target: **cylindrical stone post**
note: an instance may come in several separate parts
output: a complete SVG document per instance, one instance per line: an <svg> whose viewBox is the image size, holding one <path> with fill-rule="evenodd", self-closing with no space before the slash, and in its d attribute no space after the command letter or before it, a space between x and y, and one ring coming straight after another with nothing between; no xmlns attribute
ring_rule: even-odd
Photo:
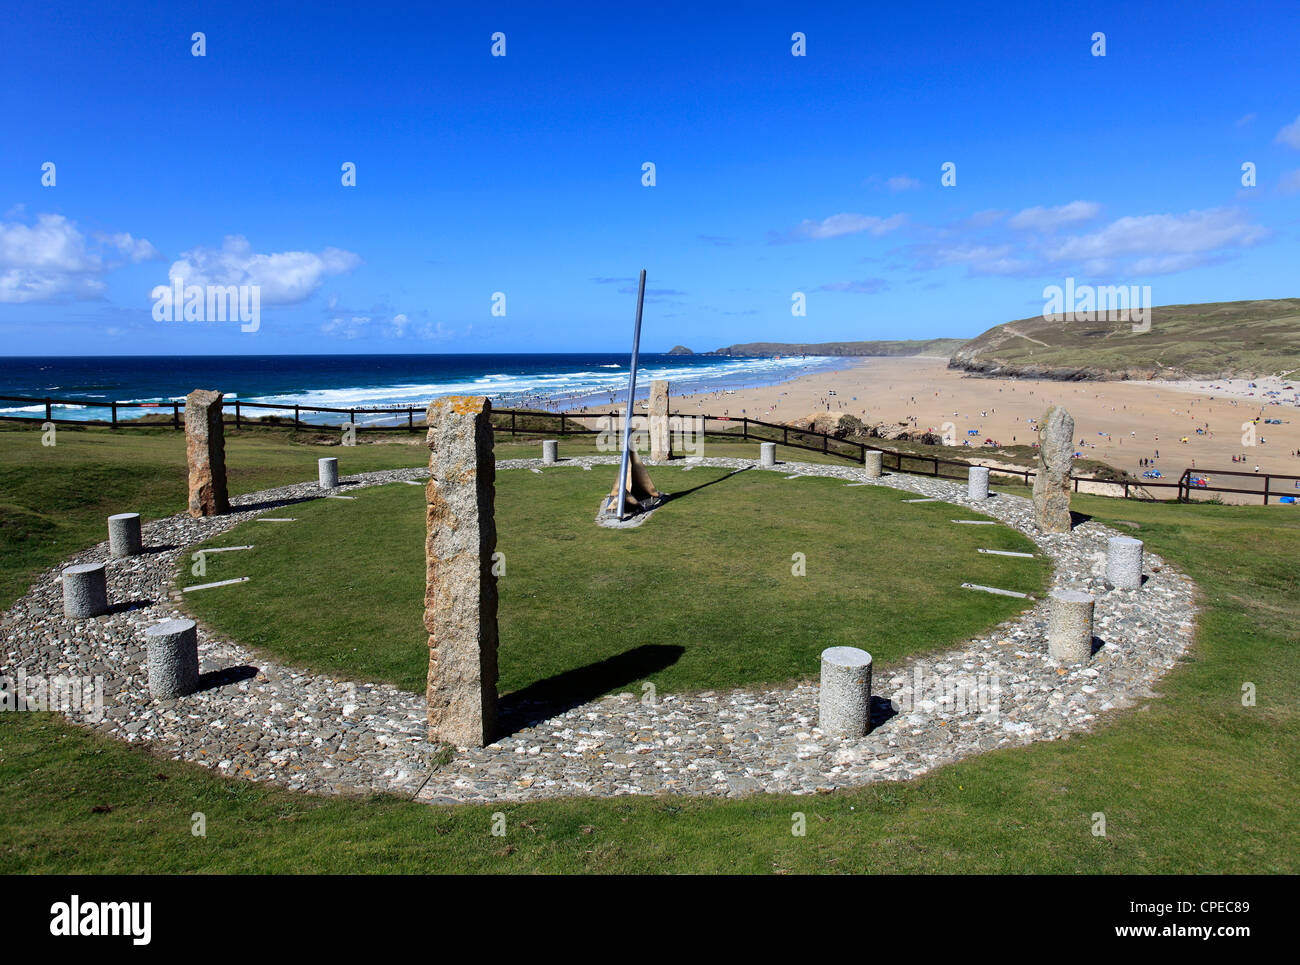
<svg viewBox="0 0 1300 965"><path fill-rule="evenodd" d="M1051 606L1048 625L1048 649L1050 657L1063 664L1087 663L1092 657L1092 636L1094 601L1090 594L1081 590L1059 589L1050 593Z"/></svg>
<svg viewBox="0 0 1300 965"><path fill-rule="evenodd" d="M70 566L64 569L62 575L65 616L75 618L95 617L106 613L108 609L106 581L106 571L104 562Z"/></svg>
<svg viewBox="0 0 1300 965"><path fill-rule="evenodd" d="M318 458L318 474L320 489L330 489L338 487L338 459L333 457Z"/></svg>
<svg viewBox="0 0 1300 965"><path fill-rule="evenodd" d="M542 444L542 460L544 465L553 465L557 463L558 459L558 440L544 440Z"/></svg>
<svg viewBox="0 0 1300 965"><path fill-rule="evenodd" d="M1142 540L1122 535L1109 538L1107 546L1106 579L1111 585L1119 589L1137 589L1141 587L1142 579L1144 545Z"/></svg>
<svg viewBox="0 0 1300 965"><path fill-rule="evenodd" d="M152 698L161 700L177 698L195 692L199 682L199 666L196 624L192 619L172 619L147 628L144 633L146 639L148 684Z"/></svg>
<svg viewBox="0 0 1300 965"><path fill-rule="evenodd" d="M139 513L123 513L109 516L107 520L110 548L110 552L113 557L126 557L139 554L142 550L141 520Z"/></svg>
<svg viewBox="0 0 1300 965"><path fill-rule="evenodd" d="M872 657L868 652L854 647L841 646L825 649L821 655L820 697L819 704L820 718L819 725L824 734L834 737L849 738L864 736L870 728Z"/></svg>
<svg viewBox="0 0 1300 965"><path fill-rule="evenodd" d="M760 468L774 468L776 464L776 447L775 443L764 442L760 444Z"/></svg>
<svg viewBox="0 0 1300 965"><path fill-rule="evenodd" d="M989 497L989 469L985 467L973 466L969 468L968 479L968 499L973 500L983 500Z"/></svg>
<svg viewBox="0 0 1300 965"><path fill-rule="evenodd" d="M863 468L865 477L869 479L876 479L882 477L882 453L874 450L867 450L864 455L864 464Z"/></svg>

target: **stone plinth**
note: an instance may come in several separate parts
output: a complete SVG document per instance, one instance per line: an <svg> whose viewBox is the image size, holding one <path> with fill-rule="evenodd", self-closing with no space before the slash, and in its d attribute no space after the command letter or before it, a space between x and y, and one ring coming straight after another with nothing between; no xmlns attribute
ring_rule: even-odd
<svg viewBox="0 0 1300 965"><path fill-rule="evenodd" d="M434 400L427 409L430 479L426 489L427 512L425 621L430 655L427 696L429 739L461 747L482 746L492 740L497 706L498 597L492 557L496 547L494 512L494 456L490 401L484 397L456 396Z"/></svg>
<svg viewBox="0 0 1300 965"><path fill-rule="evenodd" d="M1074 447L1074 420L1062 406L1052 406L1044 416L1039 428L1039 447L1037 471L1033 486L1033 497L1038 527L1044 533L1070 533L1072 523L1070 511L1071 477Z"/></svg>
<svg viewBox="0 0 1300 965"><path fill-rule="evenodd" d="M332 489L338 487L338 459L333 457L318 458L318 476L319 486L323 489Z"/></svg>
<svg viewBox="0 0 1300 965"><path fill-rule="evenodd" d="M671 458L671 437L669 419L669 383L665 380L653 380L651 386L649 405L650 460L655 461L665 461Z"/></svg>
<svg viewBox="0 0 1300 965"><path fill-rule="evenodd" d="M148 683L151 696L159 700L172 699L192 693L198 688L200 674L197 647L197 634L195 621L188 619L172 619L147 628L144 632L146 642Z"/></svg>
<svg viewBox="0 0 1300 965"><path fill-rule="evenodd" d="M876 479L882 477L882 453L874 450L867 450L864 454L864 464L863 466L864 476L869 479Z"/></svg>
<svg viewBox="0 0 1300 965"><path fill-rule="evenodd" d="M1144 546L1143 541L1129 536L1116 536L1109 538L1107 546L1106 579L1111 585L1119 589L1139 589L1142 584L1142 577Z"/></svg>
<svg viewBox="0 0 1300 965"><path fill-rule="evenodd" d="M1048 628L1048 649L1050 657L1063 664L1076 664L1089 662L1092 654L1092 636L1094 601L1090 594L1081 590L1059 589L1050 592L1050 610Z"/></svg>
<svg viewBox="0 0 1300 965"><path fill-rule="evenodd" d="M558 461L558 440L544 440L542 444L542 460L544 465L555 465Z"/></svg>
<svg viewBox="0 0 1300 965"><path fill-rule="evenodd" d="M989 468L973 466L968 471L968 499L973 500L986 500L989 496Z"/></svg>
<svg viewBox="0 0 1300 965"><path fill-rule="evenodd" d="M228 513L229 507L224 450L224 433L222 421L222 393L209 390L196 390L187 395L185 413L186 447L189 491L188 508L190 515L197 518Z"/></svg>
<svg viewBox="0 0 1300 965"><path fill-rule="evenodd" d="M760 468L774 468L776 464L776 447L775 443L764 442L760 444Z"/></svg>
<svg viewBox="0 0 1300 965"><path fill-rule="evenodd" d="M88 618L98 616L108 612L105 563L91 563L71 566L62 570L62 582L65 616L73 618Z"/></svg>
<svg viewBox="0 0 1300 965"><path fill-rule="evenodd" d="M821 655L821 667L819 709L820 713L819 728L828 736L844 738L862 737L869 731L872 666L872 657L868 652L854 647L841 646L825 649Z"/></svg>
<svg viewBox="0 0 1300 965"><path fill-rule="evenodd" d="M127 557L139 554L142 550L141 518L138 513L124 513L109 516L107 520L110 548L110 552L113 557Z"/></svg>

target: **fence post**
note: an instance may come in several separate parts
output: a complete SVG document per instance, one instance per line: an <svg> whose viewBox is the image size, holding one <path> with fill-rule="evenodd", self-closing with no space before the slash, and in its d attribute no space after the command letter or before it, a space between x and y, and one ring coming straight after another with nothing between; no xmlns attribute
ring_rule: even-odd
<svg viewBox="0 0 1300 965"><path fill-rule="evenodd" d="M782 445L788 445L788 428L783 426L783 434Z"/></svg>
<svg viewBox="0 0 1300 965"><path fill-rule="evenodd" d="M409 407L408 408L408 430L413 431L413 417L414 409Z"/></svg>
<svg viewBox="0 0 1300 965"><path fill-rule="evenodd" d="M299 421L300 417L299 406L295 404L294 409L294 427L296 431L299 427Z"/></svg>
<svg viewBox="0 0 1300 965"><path fill-rule="evenodd" d="M240 402L236 399L235 406L235 425L237 429L241 427L241 417Z"/></svg>
<svg viewBox="0 0 1300 965"><path fill-rule="evenodd" d="M1271 476L1270 474L1265 474L1264 499L1264 505L1268 505L1269 503Z"/></svg>
<svg viewBox="0 0 1300 965"><path fill-rule="evenodd" d="M516 412L513 410L511 410L511 433L512 441L515 437L516 431Z"/></svg>
<svg viewBox="0 0 1300 965"><path fill-rule="evenodd" d="M179 403L173 402L173 428L180 429L179 414Z"/></svg>
<svg viewBox="0 0 1300 965"><path fill-rule="evenodd" d="M829 434L822 434L823 442L823 452L828 454L828 446Z"/></svg>
<svg viewBox="0 0 1300 965"><path fill-rule="evenodd" d="M111 403L111 426L116 429L117 426L117 402L115 401Z"/></svg>
<svg viewBox="0 0 1300 965"><path fill-rule="evenodd" d="M566 424L566 417L564 413L560 413L560 435L566 435L566 430L565 426Z"/></svg>
<svg viewBox="0 0 1300 965"><path fill-rule="evenodd" d="M45 417L46 421L52 421L52 400L47 398L45 401Z"/></svg>

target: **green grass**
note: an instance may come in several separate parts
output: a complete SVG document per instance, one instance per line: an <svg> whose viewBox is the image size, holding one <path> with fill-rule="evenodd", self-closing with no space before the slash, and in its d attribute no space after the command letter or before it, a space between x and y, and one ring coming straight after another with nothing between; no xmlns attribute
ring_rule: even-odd
<svg viewBox="0 0 1300 965"><path fill-rule="evenodd" d="M1051 571L1046 559L1027 560L977 554L977 547L1030 551L1033 543L1009 528L954 526L952 506L901 503L909 494L876 487L846 488L842 480L811 477L788 481L773 473L655 467L653 477L660 490L679 494L638 529L614 532L594 525L595 508L612 481L610 471L561 468L541 474L512 469L497 474L498 550L505 555L500 588L500 690L504 694L628 654L633 675L610 678L600 690L634 690L650 679L662 693L776 683L816 672L822 648L836 645L863 646L882 667L918 651L948 647L1024 609L1024 601L959 589L967 581L1038 594ZM296 523L245 523L213 540L210 546L254 545L254 550L209 555L205 575L195 576L187 559L178 576L183 585L249 575L250 583L193 593L185 603L203 623L292 664L389 682L422 693L429 661L424 627L424 489L400 484L357 491L355 501L317 500L271 514L296 518ZM805 556L806 576L793 575L795 553Z"/></svg>
<svg viewBox="0 0 1300 965"><path fill-rule="evenodd" d="M0 714L0 872L723 872L905 872L1300 873L1300 737L1295 696L1300 689L1300 522L1275 508L1154 504L1081 496L1074 508L1135 534L1198 581L1204 608L1194 649L1160 685L1160 696L1133 710L1109 716L1095 734L970 758L919 780L813 797L764 795L738 800L680 798L565 800L525 804L436 808L392 798L346 799L313 797L229 779L79 730L48 714ZM491 813L507 813L507 837L490 836ZM207 838L191 836L191 815L198 810L207 816ZM807 814L807 837L791 836L791 815ZM1090 834L1095 811L1107 816L1107 836ZM1241 686L1255 683L1258 705L1242 706ZM306 458L284 441L278 459ZM70 520L87 509L71 505ZM45 492L38 477L30 493Z"/></svg>
<svg viewBox="0 0 1300 965"><path fill-rule="evenodd" d="M1151 310L1149 331L1135 332L1131 321L1049 321L1040 316L1012 321L988 330L956 350L955 360L987 367L998 365L1014 370L1036 369L1089 370L1096 374L1153 371L1164 377L1185 375L1211 377L1230 373L1264 375L1293 370L1300 351L1300 298L1161 306Z"/></svg>

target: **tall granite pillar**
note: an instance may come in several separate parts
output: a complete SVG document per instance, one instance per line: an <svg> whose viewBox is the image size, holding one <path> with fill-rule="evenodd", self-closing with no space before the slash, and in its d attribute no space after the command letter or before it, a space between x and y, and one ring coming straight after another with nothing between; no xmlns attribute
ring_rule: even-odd
<svg viewBox="0 0 1300 965"><path fill-rule="evenodd" d="M433 400L427 411L430 478L426 491L426 585L424 618L430 654L427 688L429 739L462 747L480 747L492 741L497 703L498 597L492 558L497 544L494 517L494 455L489 398L455 396Z"/></svg>
<svg viewBox="0 0 1300 965"><path fill-rule="evenodd" d="M210 390L196 390L187 395L185 411L186 450L188 469L188 511L193 518L224 514L230 510L228 496L224 450L224 433L222 419L222 393Z"/></svg>
<svg viewBox="0 0 1300 965"><path fill-rule="evenodd" d="M650 460L655 461L668 461L671 457L671 436L669 422L669 383L665 380L653 380L651 388L649 408Z"/></svg>
<svg viewBox="0 0 1300 965"><path fill-rule="evenodd" d="M1038 527L1043 533L1069 533L1071 528L1070 502L1075 423L1071 415L1062 406L1054 405L1045 414L1039 427L1039 442L1038 465L1033 487L1033 497Z"/></svg>

